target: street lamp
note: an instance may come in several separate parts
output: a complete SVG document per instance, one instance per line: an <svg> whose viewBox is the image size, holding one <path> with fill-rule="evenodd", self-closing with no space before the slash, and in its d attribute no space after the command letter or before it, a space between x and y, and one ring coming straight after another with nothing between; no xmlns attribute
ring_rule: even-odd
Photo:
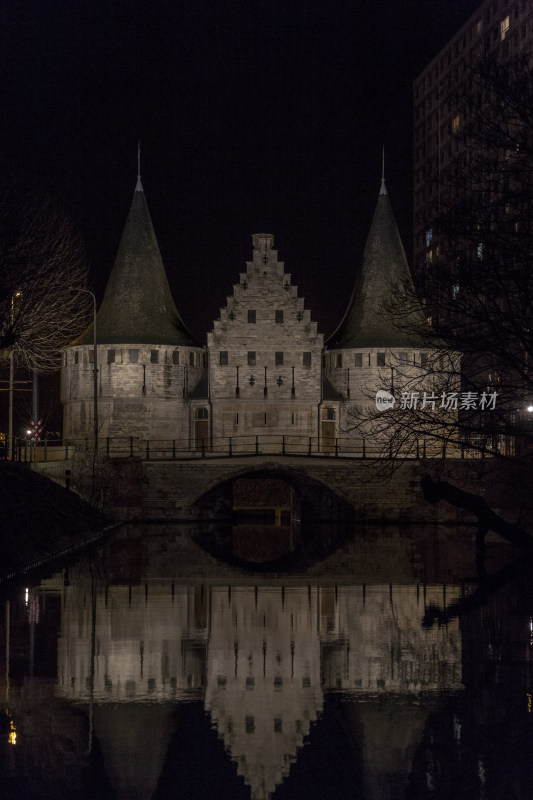
<svg viewBox="0 0 533 800"><path fill-rule="evenodd" d="M13 403L14 381L14 362L13 347L11 346L9 358L9 394L8 417L8 438L7 455L9 460L13 460ZM15 299L22 295L22 291L16 291L11 297L11 313L10 317L11 321L11 328L13 329L14 323Z"/></svg>
<svg viewBox="0 0 533 800"><path fill-rule="evenodd" d="M98 452L98 434L99 430L98 419L98 377L97 354L97 324L96 320L97 308L95 295L92 291L85 289L72 287L71 291L86 293L92 296L93 304L93 368L93 407L94 429L94 451Z"/></svg>

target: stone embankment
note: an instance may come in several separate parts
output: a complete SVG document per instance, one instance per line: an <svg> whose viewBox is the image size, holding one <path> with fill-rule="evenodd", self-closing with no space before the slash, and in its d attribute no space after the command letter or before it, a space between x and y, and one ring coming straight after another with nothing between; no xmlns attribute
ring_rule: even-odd
<svg viewBox="0 0 533 800"><path fill-rule="evenodd" d="M102 538L109 523L107 519L93 509L76 494L22 465L0 461L0 582L30 569L35 568L60 555L76 550L90 542Z"/></svg>

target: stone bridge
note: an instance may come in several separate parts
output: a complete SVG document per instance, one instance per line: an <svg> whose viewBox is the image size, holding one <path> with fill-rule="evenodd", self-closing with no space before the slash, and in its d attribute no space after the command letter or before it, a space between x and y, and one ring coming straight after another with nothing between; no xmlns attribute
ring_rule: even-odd
<svg viewBox="0 0 533 800"><path fill-rule="evenodd" d="M414 459L399 464L383 459L377 462L345 458L322 458L283 456L278 454L227 458L155 461L138 458L118 458L113 461L116 468L107 494L106 510L116 518L181 521L227 519L231 514L233 506L233 486L241 478L274 479L289 484L298 500L302 519L337 521L384 522L457 523L474 521L467 514L443 502L433 505L425 501L419 482L424 475L447 480L466 490L483 496L495 510L511 518L514 505L510 493L513 482L510 477L506 488L494 460Z"/></svg>

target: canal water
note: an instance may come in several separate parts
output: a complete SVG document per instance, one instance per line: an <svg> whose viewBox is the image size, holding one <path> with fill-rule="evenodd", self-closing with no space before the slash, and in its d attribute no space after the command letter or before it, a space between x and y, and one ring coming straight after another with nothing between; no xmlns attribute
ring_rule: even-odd
<svg viewBox="0 0 533 800"><path fill-rule="evenodd" d="M208 544L218 539L215 527L148 525L123 527L96 550L13 583L0 585L0 798L7 800L175 800L245 799L264 800L438 798L444 800L525 800L533 797L533 589L531 569L509 545L489 542L486 558L476 563L473 530L401 526L338 531L323 525L314 536L331 543L330 553L314 549L308 559L255 565L213 554Z"/></svg>

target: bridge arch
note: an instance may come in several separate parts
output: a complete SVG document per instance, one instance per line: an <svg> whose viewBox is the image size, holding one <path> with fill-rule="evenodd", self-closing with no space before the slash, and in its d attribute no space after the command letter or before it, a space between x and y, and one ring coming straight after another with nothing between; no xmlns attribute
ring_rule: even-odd
<svg viewBox="0 0 533 800"><path fill-rule="evenodd" d="M236 482L245 479L252 479L256 481L265 481L278 480L290 487L295 494L299 510L299 518L303 521L351 522L354 518L354 509L349 500L320 476L313 476L308 469L277 462L252 465L237 464L230 474L227 471L222 479L215 477L200 495L195 499L193 507L197 509L205 508L214 509L231 514L233 507L233 493Z"/></svg>

